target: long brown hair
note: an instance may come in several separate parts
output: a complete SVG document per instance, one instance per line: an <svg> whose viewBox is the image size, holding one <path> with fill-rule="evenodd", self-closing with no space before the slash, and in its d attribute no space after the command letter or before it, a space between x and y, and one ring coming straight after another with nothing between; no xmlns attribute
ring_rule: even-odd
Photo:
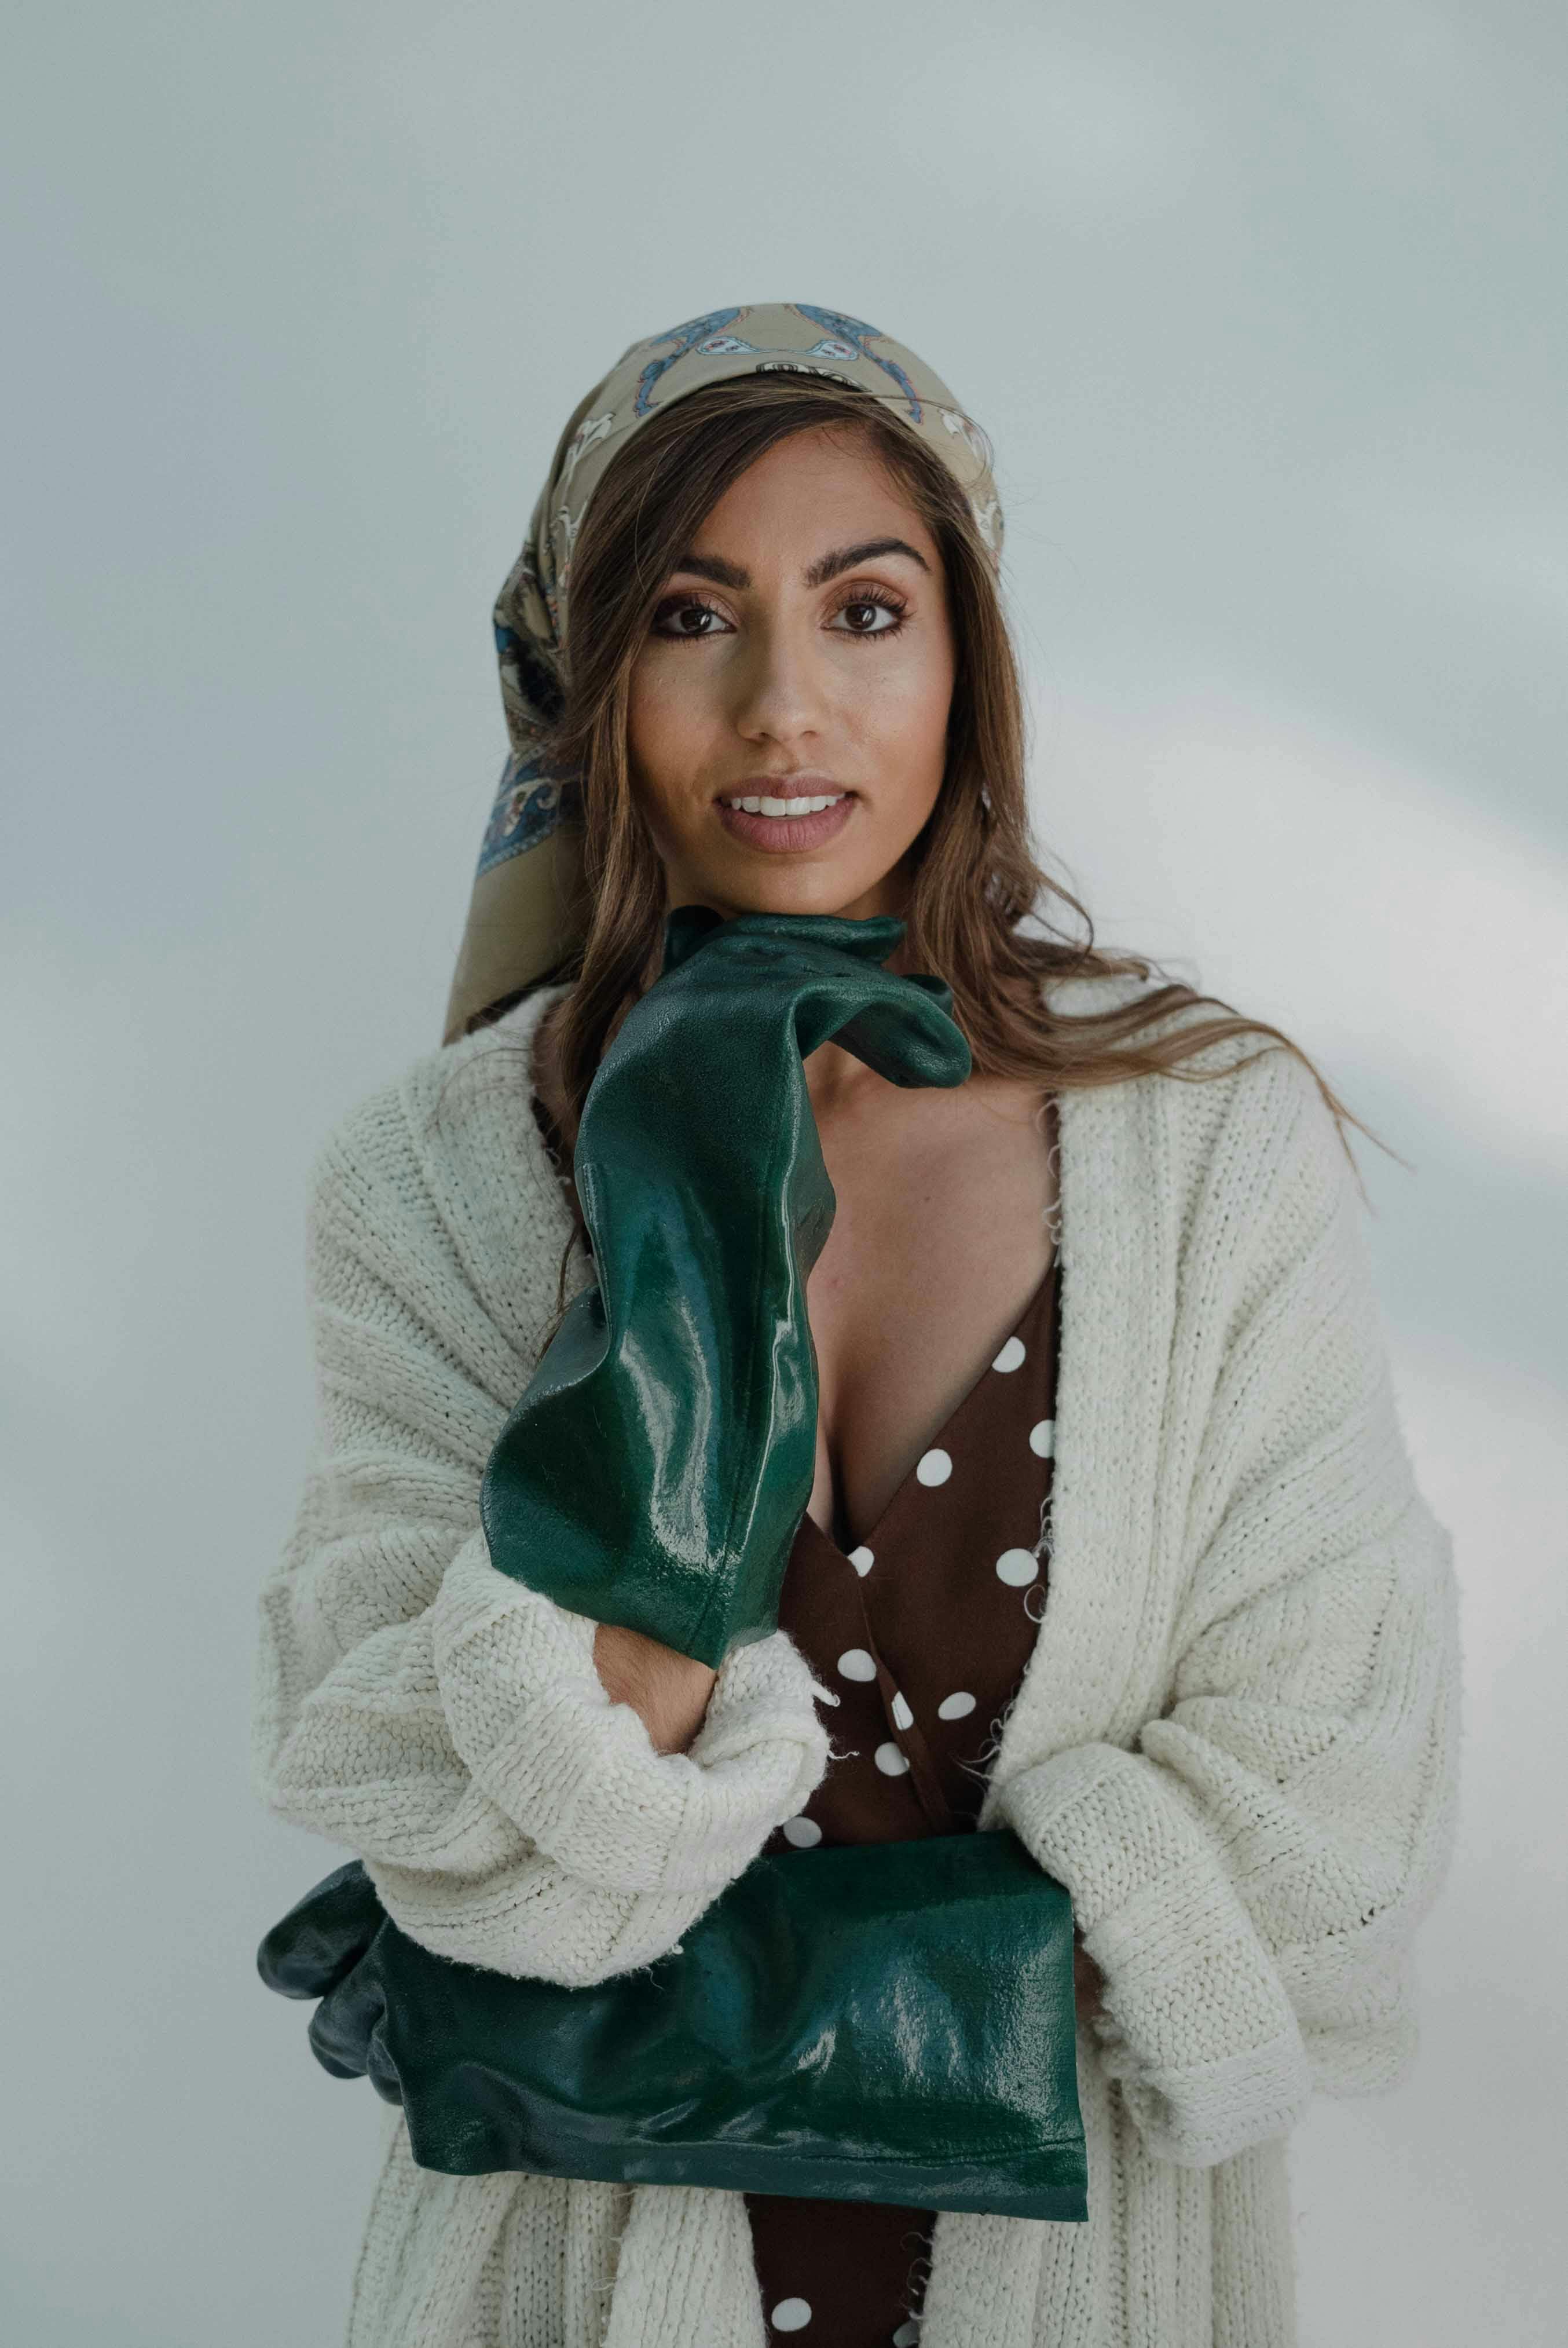
<svg viewBox="0 0 1568 2348"><path fill-rule="evenodd" d="M569 984L550 1020L562 1098L561 1136L570 1153L590 1085L615 1029L660 971L666 906L663 868L632 787L627 720L630 677L663 585L715 503L751 465L791 433L825 427L859 438L929 529L944 561L958 654L945 777L936 806L916 842L905 933L910 967L940 974L953 991L953 1015L969 1044L974 1071L1061 1090L1112 1085L1149 1073L1203 1082L1229 1072L1235 1060L1194 1071L1181 1064L1230 1036L1254 1033L1301 1059L1316 1079L1354 1169L1345 1121L1387 1148L1337 1097L1309 1058L1283 1031L1167 976L1147 957L1097 950L1090 911L1037 863L1027 807L1025 707L1013 646L990 561L963 491L937 455L877 402L819 376L767 373L728 379L673 401L632 435L599 481L573 550L564 698L552 749L581 779L584 826L582 944L532 985ZM1044 981L1126 974L1146 981L1156 972L1165 982L1119 1006L1075 1016L1051 1010ZM1205 1003L1225 1015L1143 1033ZM513 994L470 1020L469 1029L495 1019L520 997ZM1084 934L1076 942L1059 926L1063 911L1076 916ZM1026 916L1044 926L1043 937L1020 930Z"/></svg>

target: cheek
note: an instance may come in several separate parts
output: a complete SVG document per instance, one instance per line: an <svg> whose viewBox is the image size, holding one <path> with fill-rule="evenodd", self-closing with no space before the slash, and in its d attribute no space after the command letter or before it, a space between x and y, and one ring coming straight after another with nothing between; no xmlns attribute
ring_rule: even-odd
<svg viewBox="0 0 1568 2348"><path fill-rule="evenodd" d="M947 727L956 675L951 658L925 651L906 660L892 662L867 681L861 695L862 716L868 732L913 766L938 778L946 763Z"/></svg>
<svg viewBox="0 0 1568 2348"><path fill-rule="evenodd" d="M651 782L684 767L692 742L702 733L707 723L700 685L692 677L671 675L670 664L654 660L634 668L630 681L628 702L628 743L634 767Z"/></svg>

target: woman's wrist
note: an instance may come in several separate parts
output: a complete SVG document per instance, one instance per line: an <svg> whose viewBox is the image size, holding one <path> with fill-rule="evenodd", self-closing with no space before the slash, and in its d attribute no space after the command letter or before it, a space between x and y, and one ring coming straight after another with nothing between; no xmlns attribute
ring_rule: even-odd
<svg viewBox="0 0 1568 2348"><path fill-rule="evenodd" d="M599 1623L592 1650L595 1668L612 1703L627 1703L642 1720L656 1750L663 1754L686 1751L701 1729L717 1673L712 1668L624 1625Z"/></svg>
<svg viewBox="0 0 1568 2348"><path fill-rule="evenodd" d="M1103 1977L1099 1967L1084 1947L1081 1937L1075 1927L1073 1951L1076 2001L1080 2019L1088 2022L1103 2012Z"/></svg>

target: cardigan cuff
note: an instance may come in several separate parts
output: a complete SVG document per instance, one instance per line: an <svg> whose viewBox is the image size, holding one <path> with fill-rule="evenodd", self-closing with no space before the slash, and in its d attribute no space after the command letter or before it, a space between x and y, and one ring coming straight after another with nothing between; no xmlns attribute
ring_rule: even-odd
<svg viewBox="0 0 1568 2348"><path fill-rule="evenodd" d="M688 1754L660 1754L632 1706L611 1701L593 1663L596 1623L495 1570L481 1535L466 1543L448 1568L433 1609L435 1667L453 1745L476 1781L542 1852L596 1888L630 1893L717 1892L745 1868L777 1826L800 1809L826 1769L830 1740L816 1713L809 1667L783 1631L729 1654L716 1676L704 1721Z"/></svg>
<svg viewBox="0 0 1568 2348"><path fill-rule="evenodd" d="M998 1810L1042 1868L1069 1890L1085 1948L1104 1976L1103 2012L1091 2024L1105 2072L1121 2082L1126 2106L1153 2155L1183 2166L1207 2167L1290 2129L1306 2111L1311 2082L1298 2023L1275 1963L1225 1868L1219 1838L1193 1796L1146 1756L1107 1743L1063 1750L998 1787Z"/></svg>

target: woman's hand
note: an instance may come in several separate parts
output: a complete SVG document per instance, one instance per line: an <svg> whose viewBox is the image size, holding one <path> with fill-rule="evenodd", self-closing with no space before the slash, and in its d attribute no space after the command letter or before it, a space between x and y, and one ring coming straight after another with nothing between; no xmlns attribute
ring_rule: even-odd
<svg viewBox="0 0 1568 2348"><path fill-rule="evenodd" d="M596 1670L612 1701L627 1703L640 1715L657 1751L663 1753L685 1752L700 1729L717 1673L708 1666L624 1625L600 1623L597 1626L592 1654Z"/></svg>

